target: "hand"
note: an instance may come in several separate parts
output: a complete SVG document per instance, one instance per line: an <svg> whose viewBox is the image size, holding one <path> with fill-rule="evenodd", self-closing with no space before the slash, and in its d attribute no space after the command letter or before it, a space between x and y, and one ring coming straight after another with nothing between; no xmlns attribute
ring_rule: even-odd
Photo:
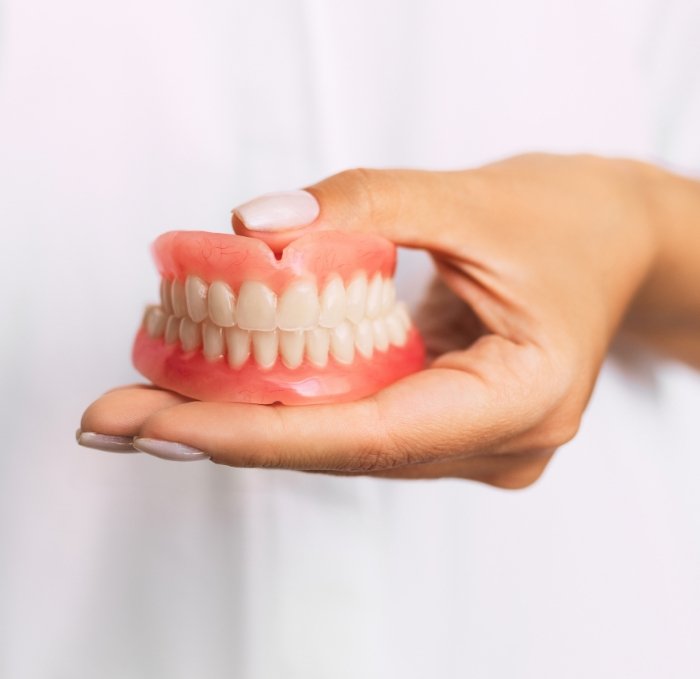
<svg viewBox="0 0 700 679"><path fill-rule="evenodd" d="M331 177L308 189L320 202L320 217L306 229L328 228L376 232L401 245L430 251L441 279L434 285L419 318L433 359L428 369L401 380L372 397L351 403L297 407L195 402L155 388L127 387L106 394L90 406L82 418L82 431L179 443L157 449L210 457L214 462L241 467L271 467L340 474L367 474L397 478L460 477L507 488L522 488L536 481L556 449L575 435L607 350L632 303L638 301L658 263L661 249L657 211L648 196L659 171L640 163L583 156L526 155L473 170L449 172L353 170ZM291 234L256 234L272 243Z"/></svg>

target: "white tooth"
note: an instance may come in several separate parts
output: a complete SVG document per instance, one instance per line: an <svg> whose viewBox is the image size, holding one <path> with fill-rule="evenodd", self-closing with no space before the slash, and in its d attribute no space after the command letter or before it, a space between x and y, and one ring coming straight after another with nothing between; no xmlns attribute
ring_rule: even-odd
<svg viewBox="0 0 700 679"><path fill-rule="evenodd" d="M382 302L382 293L383 283L381 275L378 273L373 276L370 282L368 289L366 305L366 315L371 319L377 318L381 314Z"/></svg>
<svg viewBox="0 0 700 679"><path fill-rule="evenodd" d="M163 310L159 307L150 307L147 311L145 318L145 327L149 336L154 338L161 337L164 333L167 317Z"/></svg>
<svg viewBox="0 0 700 679"><path fill-rule="evenodd" d="M279 353L285 366L291 369L297 368L302 363L305 343L304 330L286 331L281 330L279 333Z"/></svg>
<svg viewBox="0 0 700 679"><path fill-rule="evenodd" d="M165 329L165 342L168 344L172 344L178 341L179 337L179 331L180 319L174 315L170 315L167 319Z"/></svg>
<svg viewBox="0 0 700 679"><path fill-rule="evenodd" d="M321 295L320 301L321 307L319 322L321 326L331 328L337 326L344 320L346 312L346 294L342 279L338 276L334 276L326 285Z"/></svg>
<svg viewBox="0 0 700 679"><path fill-rule="evenodd" d="M215 361L221 358L224 353L224 346L223 329L206 320L202 325L203 345L203 352L206 359L210 361Z"/></svg>
<svg viewBox="0 0 700 679"><path fill-rule="evenodd" d="M327 365L330 340L330 331L324 328L315 328L306 332L306 351L310 362L318 367L324 367Z"/></svg>
<svg viewBox="0 0 700 679"><path fill-rule="evenodd" d="M398 302L395 306L395 314L397 315L405 329L408 331L412 325L409 312L407 307L404 302Z"/></svg>
<svg viewBox="0 0 700 679"><path fill-rule="evenodd" d="M253 352L256 361L261 368L268 369L272 367L276 362L278 351L278 331L256 331L252 333Z"/></svg>
<svg viewBox="0 0 700 679"><path fill-rule="evenodd" d="M201 345L202 331L200 325L187 317L182 317L179 330L180 340L184 351L192 351Z"/></svg>
<svg viewBox="0 0 700 679"><path fill-rule="evenodd" d="M393 309L396 299L396 294L395 285L393 279L389 278L383 280L382 295L382 301L381 305L382 309L382 315L388 315Z"/></svg>
<svg viewBox="0 0 700 679"><path fill-rule="evenodd" d="M356 276L347 287L346 296L346 315L348 319L357 324L365 316L365 308L367 293L367 278L365 274L361 273Z"/></svg>
<svg viewBox="0 0 700 679"><path fill-rule="evenodd" d="M208 310L211 320L216 324L223 327L232 327L235 323L235 296L228 284L222 281L214 281L209 288L208 301Z"/></svg>
<svg viewBox="0 0 700 679"><path fill-rule="evenodd" d="M236 319L239 326L244 329L266 331L273 330L276 326L275 310L276 302L276 294L262 283L255 281L245 281L240 288L236 313Z"/></svg>
<svg viewBox="0 0 700 679"><path fill-rule="evenodd" d="M386 351L389 344L389 337L384 319L379 318L373 320L372 323L375 347L380 351Z"/></svg>
<svg viewBox="0 0 700 679"><path fill-rule="evenodd" d="M187 310L190 318L194 321L198 323L206 319L208 315L207 304L207 293L208 287L207 283L197 276L188 276L185 283L185 293Z"/></svg>
<svg viewBox="0 0 700 679"><path fill-rule="evenodd" d="M339 363L348 364L352 363L354 358L354 339L352 326L346 320L344 322L330 331L330 343L331 351L334 357Z"/></svg>
<svg viewBox="0 0 700 679"><path fill-rule="evenodd" d="M280 297L277 309L277 326L284 330L291 330L306 329L317 325L319 317L319 302L317 290L315 283L308 281L299 281L291 284Z"/></svg>
<svg viewBox="0 0 700 679"><path fill-rule="evenodd" d="M187 315L186 296L185 298L184 282L175 280L172 284L171 289L171 294L173 313L180 318Z"/></svg>
<svg viewBox="0 0 700 679"><path fill-rule="evenodd" d="M407 336L407 332L402 320L398 312L395 311L387 316L385 320L388 337L391 344L401 347L406 343Z"/></svg>
<svg viewBox="0 0 700 679"><path fill-rule="evenodd" d="M362 356L366 358L371 358L373 353L374 345L374 338L372 325L372 321L366 318L361 320L359 324L355 328L355 345Z"/></svg>
<svg viewBox="0 0 700 679"><path fill-rule="evenodd" d="M173 313L171 293L171 284L169 280L165 278L162 278L160 288L161 305L166 315L169 315Z"/></svg>
<svg viewBox="0 0 700 679"><path fill-rule="evenodd" d="M235 368L240 368L246 361L250 355L250 332L236 327L230 327L225 329L225 337L226 341L228 362L230 367Z"/></svg>

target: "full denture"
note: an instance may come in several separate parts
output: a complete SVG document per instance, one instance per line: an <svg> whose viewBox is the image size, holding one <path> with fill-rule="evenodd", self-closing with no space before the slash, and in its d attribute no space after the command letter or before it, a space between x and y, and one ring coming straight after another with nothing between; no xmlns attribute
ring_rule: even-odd
<svg viewBox="0 0 700 679"><path fill-rule="evenodd" d="M139 370L158 385L198 399L287 404L317 403L361 398L422 367L424 348L403 304L396 301L394 284L395 248L390 242L376 236L326 231L306 235L289 244L278 259L265 243L252 238L203 232L168 232L154 243L154 254L161 277L161 305L148 307L134 347L134 363Z"/></svg>

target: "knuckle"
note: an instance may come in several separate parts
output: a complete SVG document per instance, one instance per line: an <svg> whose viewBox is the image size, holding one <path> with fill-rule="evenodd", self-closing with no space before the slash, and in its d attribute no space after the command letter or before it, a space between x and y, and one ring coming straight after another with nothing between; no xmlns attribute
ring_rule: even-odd
<svg viewBox="0 0 700 679"><path fill-rule="evenodd" d="M395 201L396 189L395 180L392 171L371 169L363 167L358 167L343 171L336 176L337 181L353 206L359 209L372 222L389 220L395 211Z"/></svg>

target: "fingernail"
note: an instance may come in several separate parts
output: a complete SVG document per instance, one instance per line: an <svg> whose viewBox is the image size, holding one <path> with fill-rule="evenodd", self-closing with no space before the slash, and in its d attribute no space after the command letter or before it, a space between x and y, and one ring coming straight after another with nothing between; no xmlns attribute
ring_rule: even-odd
<svg viewBox="0 0 700 679"><path fill-rule="evenodd" d="M77 443L82 446L108 452L131 453L137 452L132 445L132 437L122 436L106 435L93 432L83 432L79 429L76 433Z"/></svg>
<svg viewBox="0 0 700 679"><path fill-rule="evenodd" d="M162 459L174 461L190 461L210 459L209 455L195 448L180 443L162 440L147 438L135 438L133 442L133 447L140 451Z"/></svg>
<svg viewBox="0 0 700 679"><path fill-rule="evenodd" d="M235 208L234 212L249 230L274 231L305 226L311 223L318 217L320 210L319 204L314 196L305 190L296 190L264 194Z"/></svg>

